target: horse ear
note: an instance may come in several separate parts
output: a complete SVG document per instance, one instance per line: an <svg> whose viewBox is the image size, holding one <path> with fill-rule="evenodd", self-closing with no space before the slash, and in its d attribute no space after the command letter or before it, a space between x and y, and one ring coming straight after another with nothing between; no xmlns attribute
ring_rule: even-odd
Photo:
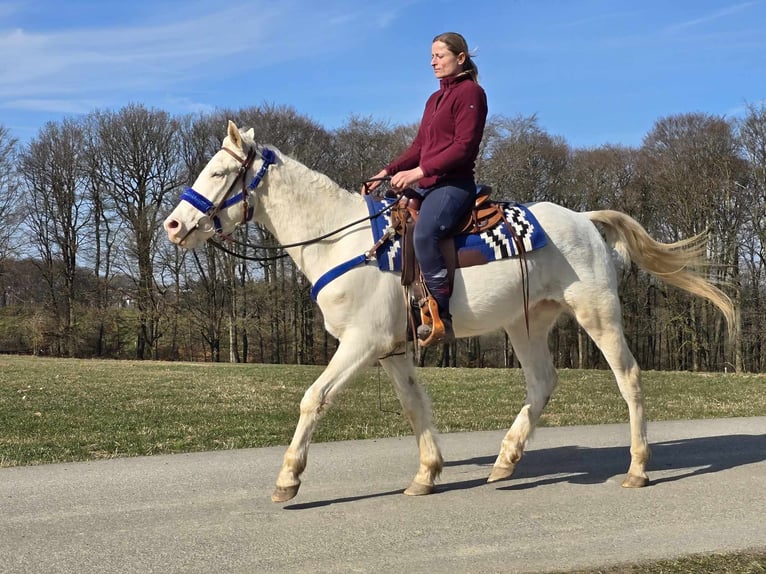
<svg viewBox="0 0 766 574"><path fill-rule="evenodd" d="M240 148L242 147L241 134L240 136L239 130L236 125L233 121L229 120L228 123L228 136L231 142L236 146Z"/></svg>
<svg viewBox="0 0 766 574"><path fill-rule="evenodd" d="M245 136L246 136L250 139L254 140L255 139L254 134L254 128L249 128L246 133L245 131Z"/></svg>

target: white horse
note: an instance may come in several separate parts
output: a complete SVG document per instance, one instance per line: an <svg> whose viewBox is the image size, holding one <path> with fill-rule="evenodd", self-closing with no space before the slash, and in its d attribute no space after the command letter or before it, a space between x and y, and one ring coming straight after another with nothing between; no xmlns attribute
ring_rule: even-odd
<svg viewBox="0 0 766 574"><path fill-rule="evenodd" d="M650 456L638 367L625 339L612 256L614 251L665 281L709 301L721 310L730 328L735 318L731 299L688 266L702 262L704 237L664 245L653 240L637 222L623 213L608 210L578 213L551 203L532 204L531 209L548 236L547 246L528 253L528 331L525 322L522 294L524 287L519 262L507 259L457 270L450 304L456 337L470 337L504 328L525 374L527 399L504 438L488 482L509 478L521 457L528 438L558 381L548 343L548 332L562 311L571 314L601 350L612 370L630 416L631 459L623 487L642 487L649 483L645 467ZM411 424L419 449L419 468L405 495L430 494L444 464L433 427L430 399L417 380L412 353L405 353L407 310L398 274L379 270L376 265L352 264L349 270L331 279L316 298L323 314L327 331L339 340L339 347L324 371L308 389L300 403L300 417L277 479L272 501L287 502L297 494L312 434L322 414L348 381L363 367L379 361L392 380L403 410ZM282 245L301 243L365 218L369 213L363 196L346 191L329 179L268 146L257 145L252 129L244 133L231 121L221 150L215 154L163 224L170 240L184 248L193 249L217 233L226 234L252 217L267 228ZM371 224L365 220L323 240L286 248L290 257L313 285L336 266L357 259L372 247ZM605 241L594 223L602 225Z"/></svg>

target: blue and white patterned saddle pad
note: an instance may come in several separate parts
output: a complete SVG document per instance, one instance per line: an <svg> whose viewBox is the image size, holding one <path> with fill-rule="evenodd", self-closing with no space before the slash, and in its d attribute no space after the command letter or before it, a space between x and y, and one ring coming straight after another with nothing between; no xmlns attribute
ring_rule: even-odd
<svg viewBox="0 0 766 574"><path fill-rule="evenodd" d="M479 234L467 234L455 236L455 246L459 254L463 250L479 252L487 262L513 257L518 255L516 246L507 227L502 222L493 228ZM536 218L524 205L516 203L503 203L506 220L511 225L523 244L527 252L545 246L547 242L547 237ZM377 252L376 256L379 268L385 271L401 271L402 253L399 235L387 240ZM391 212L389 210L371 220L373 237L373 241L377 242L391 224ZM396 200L388 198L377 200L365 195L370 215L374 216L384 210Z"/></svg>

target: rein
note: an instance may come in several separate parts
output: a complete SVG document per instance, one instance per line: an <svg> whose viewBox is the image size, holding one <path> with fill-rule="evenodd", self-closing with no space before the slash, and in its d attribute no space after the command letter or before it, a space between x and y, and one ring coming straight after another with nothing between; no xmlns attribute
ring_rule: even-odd
<svg viewBox="0 0 766 574"><path fill-rule="evenodd" d="M382 215L393 208L394 204L385 207L376 213L354 221L332 231L314 238L293 243L281 245L267 245L240 241L233 238L221 235L229 242L241 246L255 249L274 250L310 245L326 239L360 223L372 220Z"/></svg>
<svg viewBox="0 0 766 574"><path fill-rule="evenodd" d="M256 249L275 250L308 245L315 243L339 233L351 227L363 222L372 220L382 215L393 208L394 204L392 204L383 208L374 214L354 221L324 235L307 240L285 245L264 245L240 241L228 236L219 233L221 238L228 242L241 247ZM278 255L263 257L248 256L228 249L219 242L213 241L211 237L208 241L215 247L224 252L242 259L252 261L268 261L277 260L288 256L288 254L284 253ZM388 237L384 236L366 253L374 254L377 250Z"/></svg>
<svg viewBox="0 0 766 574"><path fill-rule="evenodd" d="M269 245L240 241L222 232L222 226L217 213L241 201L243 205L243 215L240 223L244 224L252 220L254 209L248 202L249 192L255 190L266 174L268 169L276 161L276 154L268 148L262 148L260 153L263 163L257 173L248 185L245 184L246 176L258 154L252 147L245 158L226 147L221 148L241 163L236 177L220 202L216 205L191 187L187 187L179 200L185 201L213 220L216 235L227 242L244 248L268 250L278 250L309 245L322 241L358 224L375 219L393 208L393 204L385 207L376 213L349 223L323 235L306 240L282 245ZM221 242L214 241L212 236L208 241L216 248L230 255L246 260L259 262L276 260L289 256L285 253L266 257L250 256L227 249ZM367 179L362 183L365 190L369 189L369 183L376 181L389 181L389 177ZM241 192L233 197L229 197L238 181L242 182ZM188 232L190 233L197 229L199 224ZM377 247L370 251L374 253Z"/></svg>

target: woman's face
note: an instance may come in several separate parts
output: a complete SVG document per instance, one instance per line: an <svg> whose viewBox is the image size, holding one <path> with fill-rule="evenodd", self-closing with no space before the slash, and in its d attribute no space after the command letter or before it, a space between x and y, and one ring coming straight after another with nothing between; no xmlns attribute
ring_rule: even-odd
<svg viewBox="0 0 766 574"><path fill-rule="evenodd" d="M462 52L456 56L452 53L444 42L437 41L432 44L432 53L431 64L434 70L435 76L440 79L446 77L456 75L462 71L462 67L465 60L465 54Z"/></svg>

